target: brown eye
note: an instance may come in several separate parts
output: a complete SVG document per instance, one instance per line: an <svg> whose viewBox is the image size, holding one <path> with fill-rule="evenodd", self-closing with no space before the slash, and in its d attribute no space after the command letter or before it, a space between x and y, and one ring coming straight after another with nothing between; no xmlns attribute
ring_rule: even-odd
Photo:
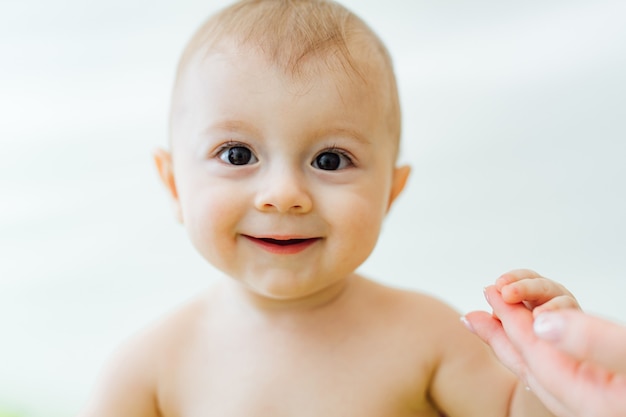
<svg viewBox="0 0 626 417"><path fill-rule="evenodd" d="M313 161L312 166L318 169L332 171L346 168L352 165L351 160L345 155L339 152L335 151L327 151L318 155Z"/></svg>
<svg viewBox="0 0 626 417"><path fill-rule="evenodd" d="M255 156L250 149L244 146L232 146L222 150L218 155L221 160L229 164L234 165L246 165L255 163L259 160Z"/></svg>

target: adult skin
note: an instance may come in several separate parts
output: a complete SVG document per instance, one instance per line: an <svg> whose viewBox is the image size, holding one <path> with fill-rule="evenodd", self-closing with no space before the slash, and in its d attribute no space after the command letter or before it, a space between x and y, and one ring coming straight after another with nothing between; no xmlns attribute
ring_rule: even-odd
<svg viewBox="0 0 626 417"><path fill-rule="evenodd" d="M534 317L532 310L522 303L508 304L496 285L485 289L486 298L493 309L493 314L477 311L467 314L464 319L467 326L492 348L497 357L512 371L521 378L552 412L561 417L599 417L626 416L626 327L587 315L578 310L570 309L541 312Z"/></svg>

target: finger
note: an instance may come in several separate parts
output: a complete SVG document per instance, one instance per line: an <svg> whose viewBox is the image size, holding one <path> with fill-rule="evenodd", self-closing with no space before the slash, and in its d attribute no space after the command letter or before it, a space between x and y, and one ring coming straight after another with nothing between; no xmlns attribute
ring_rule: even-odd
<svg viewBox="0 0 626 417"><path fill-rule="evenodd" d="M499 320L495 318L491 314L481 311L474 311L465 315L462 319L467 328L477 335L484 342L489 345L496 356L505 366L519 377L524 379L525 373L525 369L521 357L508 339Z"/></svg>
<svg viewBox="0 0 626 417"><path fill-rule="evenodd" d="M558 415L563 416L571 415L566 406L537 380L528 368L520 354L504 332L501 322L491 314L484 312L470 312L465 317L466 325L486 343L491 347L496 357L522 381L550 409ZM514 319L517 324L522 323L522 327L527 328L528 338L534 338L532 331L532 318L530 312L522 306L513 307L505 303L501 298L495 287L487 287L485 293L489 302L496 306L497 310L509 320ZM522 314L505 313L507 309L516 309Z"/></svg>
<svg viewBox="0 0 626 417"><path fill-rule="evenodd" d="M556 297L566 295L575 301L573 295L563 286L551 280L541 277L539 278L523 279L503 286L500 291L504 300L508 303L518 303L523 302L528 303L531 308L545 303Z"/></svg>
<svg viewBox="0 0 626 417"><path fill-rule="evenodd" d="M560 349L578 359L592 362L615 372L626 375L626 327L596 317L590 316L575 310L554 312L547 312L537 316L534 325L534 331L541 338L552 342Z"/></svg>
<svg viewBox="0 0 626 417"><path fill-rule="evenodd" d="M622 398L626 388L626 379L614 378L604 370L594 367L586 366L567 354L557 349L548 342L540 339L534 334L532 313L521 304L509 304L505 302L496 287L486 287L485 293L494 311L494 315L498 317L505 335L500 337L506 338L510 349L519 355L516 359L517 367L511 368L549 408L559 415L568 416L594 414L578 414L606 408L608 399ZM468 319L477 328L472 316L468 315ZM500 355L499 359L506 363L507 358Z"/></svg>
<svg viewBox="0 0 626 417"><path fill-rule="evenodd" d="M542 276L536 272L532 270L528 269L517 269L508 272L502 275L497 279L495 284L498 290L501 291L503 287L509 284L525 279L542 278Z"/></svg>
<svg viewBox="0 0 626 417"><path fill-rule="evenodd" d="M626 385L624 378L613 378L614 374L600 368L579 361L565 352L557 349L547 341L540 339L534 334L532 314L520 304L507 304L502 298L498 292L488 288L489 301L501 323L505 333L512 346L520 355L525 377L524 380L543 401L550 402L556 399L572 410L599 406L598 401L608 398L609 394L624 393ZM569 313L569 311L561 311L557 314ZM592 402L585 399L591 399L598 400Z"/></svg>
<svg viewBox="0 0 626 417"><path fill-rule="evenodd" d="M532 314L522 303L510 304L505 301L502 294L500 294L495 286L490 286L485 289L485 295L488 302L492 307L494 316L499 319L503 328L507 335L510 333L516 337L513 341L515 345L530 344L535 343L537 339L533 332L533 319Z"/></svg>
<svg viewBox="0 0 626 417"><path fill-rule="evenodd" d="M579 310L580 308L576 300L572 297L568 295L561 295L563 296L558 296L545 303L538 306L532 310L533 314L535 318L539 315L546 312L569 309Z"/></svg>

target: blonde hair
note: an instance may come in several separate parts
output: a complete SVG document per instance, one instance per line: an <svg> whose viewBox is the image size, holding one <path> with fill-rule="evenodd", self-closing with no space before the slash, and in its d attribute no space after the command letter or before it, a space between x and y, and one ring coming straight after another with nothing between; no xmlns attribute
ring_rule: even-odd
<svg viewBox="0 0 626 417"><path fill-rule="evenodd" d="M399 141L401 127L400 109L396 82L390 55L381 40L360 18L341 5L331 0L240 0L213 15L196 31L184 51L179 63L176 79L175 88L189 62L200 52L208 53L223 40L234 41L237 46L246 46L259 50L274 65L293 77L302 78L322 69L341 70L347 74L367 84L369 74L385 80L382 93L386 104L391 132L394 138Z"/></svg>

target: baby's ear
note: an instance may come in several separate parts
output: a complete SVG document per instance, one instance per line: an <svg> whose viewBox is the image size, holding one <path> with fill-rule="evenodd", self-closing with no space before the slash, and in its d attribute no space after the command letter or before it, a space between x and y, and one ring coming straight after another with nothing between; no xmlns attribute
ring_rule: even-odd
<svg viewBox="0 0 626 417"><path fill-rule="evenodd" d="M183 223L182 214L174 177L172 158L169 152L158 147L153 153L153 158L161 181L170 195L173 203L173 207L176 219L181 223Z"/></svg>
<svg viewBox="0 0 626 417"><path fill-rule="evenodd" d="M388 203L387 210L388 211L393 203L400 194L404 188L407 182L411 169L409 165L402 165L404 166L395 167L392 180L391 189Z"/></svg>

